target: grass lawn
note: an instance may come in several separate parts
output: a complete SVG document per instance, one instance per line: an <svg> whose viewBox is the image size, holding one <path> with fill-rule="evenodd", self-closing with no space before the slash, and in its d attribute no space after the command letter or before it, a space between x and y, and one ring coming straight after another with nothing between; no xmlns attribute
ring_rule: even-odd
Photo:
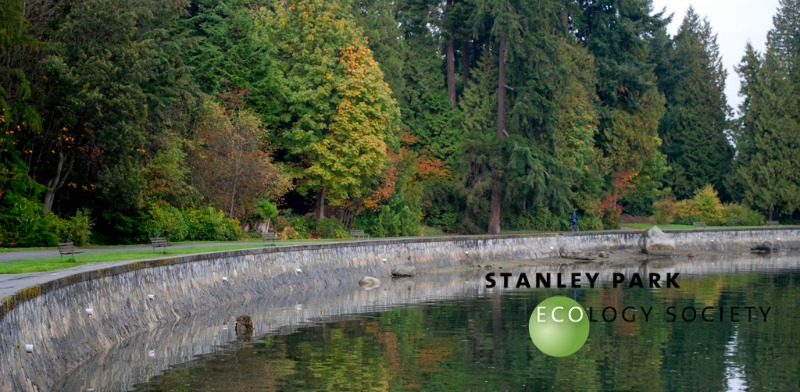
<svg viewBox="0 0 800 392"><path fill-rule="evenodd" d="M57 256L53 257L15 260L0 263L0 274L11 274L52 271L73 267L90 263L120 261L142 259L189 254L241 249L260 248L264 246L261 242L253 242L253 244L248 244L213 246L178 248L168 248L166 254L162 254L161 250L143 250L115 251L75 254L75 261L71 261L70 257L66 255L62 258ZM32 248L36 250L40 248Z"/></svg>

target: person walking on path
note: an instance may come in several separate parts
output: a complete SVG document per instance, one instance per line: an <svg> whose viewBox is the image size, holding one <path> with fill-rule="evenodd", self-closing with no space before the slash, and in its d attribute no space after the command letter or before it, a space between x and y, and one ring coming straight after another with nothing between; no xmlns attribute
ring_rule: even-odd
<svg viewBox="0 0 800 392"><path fill-rule="evenodd" d="M570 222L571 223L570 228L573 233L577 233L579 231L578 227L578 223L579 219L577 214L575 210L571 215Z"/></svg>

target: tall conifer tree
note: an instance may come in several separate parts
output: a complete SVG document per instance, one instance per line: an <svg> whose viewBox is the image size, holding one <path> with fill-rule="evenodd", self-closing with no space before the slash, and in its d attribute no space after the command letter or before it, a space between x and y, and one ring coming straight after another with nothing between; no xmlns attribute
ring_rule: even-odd
<svg viewBox="0 0 800 392"><path fill-rule="evenodd" d="M716 39L707 20L701 20L694 9L690 7L675 38L675 46L672 64L664 78L671 82L664 92L667 99L667 111L660 123L660 134L664 142L661 148L666 155L672 170L667 179L667 184L680 199L691 198L697 190L708 184L713 185L726 200L725 180L731 169L733 149L726 136L728 125L727 118L730 112L724 92L726 73L722 64Z"/></svg>

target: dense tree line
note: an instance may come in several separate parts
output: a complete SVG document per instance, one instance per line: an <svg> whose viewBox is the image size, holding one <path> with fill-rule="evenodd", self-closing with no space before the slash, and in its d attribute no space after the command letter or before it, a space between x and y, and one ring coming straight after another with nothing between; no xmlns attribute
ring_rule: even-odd
<svg viewBox="0 0 800 392"><path fill-rule="evenodd" d="M93 227L95 242L137 242L159 233L178 239L236 238L241 228L271 226L284 236L341 235L345 227L361 227L377 235L416 235L424 225L448 232L472 233L522 229L566 229L569 212L579 211L584 228L616 227L622 212L649 216L655 202L673 197L688 199L710 183L726 203L740 201L761 211L789 217L798 209L796 167L798 102L796 1L782 1L764 54L749 49L739 69L743 82L742 119L733 122L723 91L726 76L711 25L690 10L674 38L664 29L671 17L654 10L649 0L548 0L536 2L509 0L309 0L31 1L11 0L0 5L0 129L0 242L5 246L51 244Z"/></svg>

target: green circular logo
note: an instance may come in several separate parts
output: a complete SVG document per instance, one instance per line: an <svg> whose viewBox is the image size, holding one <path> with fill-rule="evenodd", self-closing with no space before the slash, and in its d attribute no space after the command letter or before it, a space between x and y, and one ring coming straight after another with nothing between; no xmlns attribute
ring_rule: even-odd
<svg viewBox="0 0 800 392"><path fill-rule="evenodd" d="M583 347L588 337L589 331L589 321L585 309L573 299L562 296L554 296L546 299L538 304L534 309L529 321L529 332L535 346L545 354L555 357L563 357L571 355Z"/></svg>

